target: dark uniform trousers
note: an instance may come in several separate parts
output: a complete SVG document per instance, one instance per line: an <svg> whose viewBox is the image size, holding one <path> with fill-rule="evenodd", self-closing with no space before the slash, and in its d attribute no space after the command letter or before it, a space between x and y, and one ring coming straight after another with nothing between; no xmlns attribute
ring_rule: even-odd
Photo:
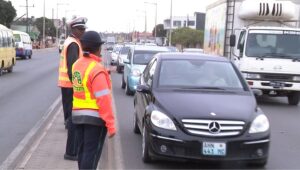
<svg viewBox="0 0 300 170"><path fill-rule="evenodd" d="M99 162L102 150L107 132L107 128L104 126L98 126L86 124L76 124L76 130L78 138L78 144L79 148L78 157L78 165L79 169L97 169L98 162Z"/></svg>
<svg viewBox="0 0 300 170"><path fill-rule="evenodd" d="M65 120L68 131L67 141L66 146L66 150L65 154L69 156L76 157L77 155L78 150L78 146L77 137L75 131L76 130L74 125L72 122L72 111L73 93L73 88L61 88L62 96L62 100L64 115Z"/></svg>

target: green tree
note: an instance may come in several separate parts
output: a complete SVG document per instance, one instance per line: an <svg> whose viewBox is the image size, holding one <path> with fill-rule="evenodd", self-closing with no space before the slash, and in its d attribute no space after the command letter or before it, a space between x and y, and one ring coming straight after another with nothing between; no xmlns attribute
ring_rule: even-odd
<svg viewBox="0 0 300 170"><path fill-rule="evenodd" d="M0 24L2 24L8 27L9 29L11 24L11 23L16 16L16 11L14 7L13 7L11 2L9 1L0 0Z"/></svg>
<svg viewBox="0 0 300 170"><path fill-rule="evenodd" d="M201 48L203 45L203 39L204 35L203 31L193 29L186 27L182 28L180 28L173 31L172 34L172 44L179 44L183 45L183 47L195 46L196 44L200 44Z"/></svg>
<svg viewBox="0 0 300 170"><path fill-rule="evenodd" d="M163 24L159 24L157 25L156 26L156 33L157 35L155 36L160 37L166 37L166 35L167 31L165 29L164 31L164 27ZM153 38L155 35L155 27L154 27L152 33Z"/></svg>
<svg viewBox="0 0 300 170"><path fill-rule="evenodd" d="M56 29L52 20L47 18L45 18L45 36L50 36L55 37L56 35ZM39 17L41 18L37 18L34 24L35 24L38 29L40 32L41 33L40 36L42 36L43 30L43 17Z"/></svg>

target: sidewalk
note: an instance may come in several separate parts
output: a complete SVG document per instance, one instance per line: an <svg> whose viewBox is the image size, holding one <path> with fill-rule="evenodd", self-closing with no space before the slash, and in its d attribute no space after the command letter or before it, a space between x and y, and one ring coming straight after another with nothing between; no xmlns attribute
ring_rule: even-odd
<svg viewBox="0 0 300 170"><path fill-rule="evenodd" d="M67 137L67 131L64 126L63 117L62 107L60 107L53 117L46 126L42 133L40 135L31 145L24 157L19 161L17 167L14 169L78 169L77 161L64 160L63 156L65 152L65 149ZM107 147L104 148L100 162L101 167L97 167L102 169L102 168L107 166L107 163L104 162L108 162L106 157L107 153Z"/></svg>

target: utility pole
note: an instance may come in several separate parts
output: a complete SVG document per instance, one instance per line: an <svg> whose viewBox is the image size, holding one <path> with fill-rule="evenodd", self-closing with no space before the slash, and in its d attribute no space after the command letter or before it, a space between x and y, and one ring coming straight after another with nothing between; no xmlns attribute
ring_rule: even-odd
<svg viewBox="0 0 300 170"><path fill-rule="evenodd" d="M26 32L29 33L29 25L28 12L28 7L34 7L34 5L30 6L28 6L28 0L26 0L26 6L19 6L22 7L26 7Z"/></svg>
<svg viewBox="0 0 300 170"><path fill-rule="evenodd" d="M57 3L56 15L56 19L60 21L58 16L59 6L60 5L70 5L67 3ZM59 22L56 28L56 42L58 43L59 36L58 32L61 25L60 26L60 22Z"/></svg>
<svg viewBox="0 0 300 170"><path fill-rule="evenodd" d="M44 0L43 13L43 45L45 48L45 0Z"/></svg>

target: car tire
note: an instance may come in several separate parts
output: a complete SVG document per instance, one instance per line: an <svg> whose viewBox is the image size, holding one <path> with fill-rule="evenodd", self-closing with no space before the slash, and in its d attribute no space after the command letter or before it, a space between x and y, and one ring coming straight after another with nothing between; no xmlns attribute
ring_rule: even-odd
<svg viewBox="0 0 300 170"><path fill-rule="evenodd" d="M9 73L13 72L13 66L12 66L8 68L7 71Z"/></svg>
<svg viewBox="0 0 300 170"><path fill-rule="evenodd" d="M140 134L140 132L137 122L137 115L136 111L134 111L133 122L133 132L136 134Z"/></svg>
<svg viewBox="0 0 300 170"><path fill-rule="evenodd" d="M150 163L152 160L150 155L149 154L149 145L150 147L149 143L148 134L145 128L145 126L143 127L142 138L142 159L144 163Z"/></svg>
<svg viewBox="0 0 300 170"><path fill-rule="evenodd" d="M130 90L128 80L127 81L127 82L125 86L125 91L126 95L130 95L128 96L133 95L133 92Z"/></svg>
<svg viewBox="0 0 300 170"><path fill-rule="evenodd" d="M298 92L292 92L286 97L288 97L288 101L289 105L298 105L300 98L300 93Z"/></svg>
<svg viewBox="0 0 300 170"><path fill-rule="evenodd" d="M121 65L120 67L119 63L118 61L116 65L117 65L116 71L119 73L121 73L122 69L121 71Z"/></svg>
<svg viewBox="0 0 300 170"><path fill-rule="evenodd" d="M263 160L253 162L249 162L248 165L252 167L261 168L263 168L267 163L267 159L263 159Z"/></svg>
<svg viewBox="0 0 300 170"><path fill-rule="evenodd" d="M121 83L121 88L124 89L125 89L126 84L124 79L124 75L123 73L121 80L122 78Z"/></svg>

